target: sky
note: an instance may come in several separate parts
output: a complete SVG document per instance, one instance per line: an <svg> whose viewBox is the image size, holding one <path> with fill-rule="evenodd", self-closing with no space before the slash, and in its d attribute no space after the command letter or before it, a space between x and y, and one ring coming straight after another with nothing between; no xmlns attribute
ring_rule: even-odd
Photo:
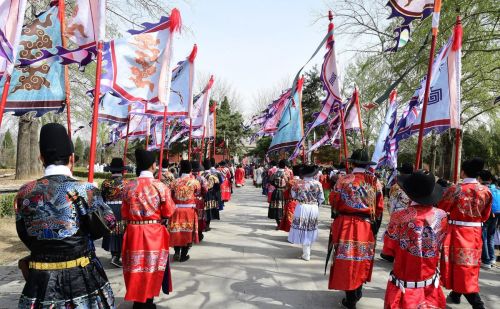
<svg viewBox="0 0 500 309"><path fill-rule="evenodd" d="M180 12L186 29L174 43L174 61L181 60L189 54L194 43L198 44L198 53L196 61L196 70L205 74L214 74L216 83L219 77L231 84L242 100L239 106L241 111L247 115L254 111L255 97L258 92L273 87L273 85L282 83L283 79L293 77L309 58L326 34L328 23L327 14L328 2L321 0L229 0L192 0L188 2L179 2L175 3ZM322 50L311 63L321 64L324 53Z"/></svg>

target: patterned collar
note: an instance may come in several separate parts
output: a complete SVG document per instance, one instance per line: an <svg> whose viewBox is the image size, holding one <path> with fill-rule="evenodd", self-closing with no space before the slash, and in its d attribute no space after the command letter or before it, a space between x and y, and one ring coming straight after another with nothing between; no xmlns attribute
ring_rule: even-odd
<svg viewBox="0 0 500 309"><path fill-rule="evenodd" d="M466 178L463 180L463 184L477 184L478 182L476 178Z"/></svg>
<svg viewBox="0 0 500 309"><path fill-rule="evenodd" d="M185 178L193 175L190 173L184 173L182 174L181 174L180 178Z"/></svg>
<svg viewBox="0 0 500 309"><path fill-rule="evenodd" d="M50 165L46 167L44 173L44 177L55 175L64 175L70 177L72 177L72 173L70 169L67 166L63 165Z"/></svg>
<svg viewBox="0 0 500 309"><path fill-rule="evenodd" d="M141 171L141 172L139 176L139 178L154 178L153 173L150 171L145 170Z"/></svg>

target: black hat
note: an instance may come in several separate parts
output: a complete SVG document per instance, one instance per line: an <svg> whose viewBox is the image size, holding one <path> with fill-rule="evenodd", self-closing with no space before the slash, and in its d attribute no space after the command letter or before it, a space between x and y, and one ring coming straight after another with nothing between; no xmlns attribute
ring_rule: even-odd
<svg viewBox="0 0 500 309"><path fill-rule="evenodd" d="M272 162L271 160L269 165L273 167L277 165L276 161L273 160Z"/></svg>
<svg viewBox="0 0 500 309"><path fill-rule="evenodd" d="M201 171L201 167L200 163L196 160L194 160L190 162L191 166L192 172L199 172Z"/></svg>
<svg viewBox="0 0 500 309"><path fill-rule="evenodd" d="M468 160L464 161L462 164L462 169L468 177L475 178L476 178L481 170L483 170L484 166L484 161L482 158L476 157L475 158Z"/></svg>
<svg viewBox="0 0 500 309"><path fill-rule="evenodd" d="M351 158L348 159L348 162L350 162L356 165L365 166L371 165L375 165L377 163L370 161L369 157L368 152L366 149L362 148L361 149L357 149L352 153Z"/></svg>
<svg viewBox="0 0 500 309"><path fill-rule="evenodd" d="M284 168L288 165L287 164L286 160L283 159L279 161L278 166L278 167L283 169Z"/></svg>
<svg viewBox="0 0 500 309"><path fill-rule="evenodd" d="M212 157L211 159L210 157L210 162L212 167L215 166L216 162L214 157Z"/></svg>
<svg viewBox="0 0 500 309"><path fill-rule="evenodd" d="M113 173L118 172L122 172L127 169L126 166L125 166L122 158L113 158L110 164L110 165L105 167L104 170Z"/></svg>
<svg viewBox="0 0 500 309"><path fill-rule="evenodd" d="M397 169L400 173L401 174L409 174L413 173L414 169L414 167L412 163L405 162L398 168Z"/></svg>
<svg viewBox="0 0 500 309"><path fill-rule="evenodd" d="M313 177L317 175L320 170L320 167L316 165L303 165L302 167L302 171L301 176L304 177Z"/></svg>
<svg viewBox="0 0 500 309"><path fill-rule="evenodd" d="M135 154L137 169L138 174L142 171L149 169L155 162L155 156L153 152L147 151L139 148L135 150Z"/></svg>
<svg viewBox="0 0 500 309"><path fill-rule="evenodd" d="M40 152L44 159L45 165L49 165L53 163L62 159L66 159L74 153L74 147L72 142L68 135L67 131L65 127L59 124L55 123L49 123L42 126L40 133L39 146Z"/></svg>
<svg viewBox="0 0 500 309"><path fill-rule="evenodd" d="M419 170L407 175L402 175L398 176L397 180L399 185L411 200L417 203L424 205L430 205L437 204L441 199L443 192L443 188L441 185L437 184L434 175L431 173L426 174L423 170Z"/></svg>
<svg viewBox="0 0 500 309"><path fill-rule="evenodd" d="M169 160L165 158L163 158L161 163L161 167L165 169L169 167Z"/></svg>
<svg viewBox="0 0 500 309"><path fill-rule="evenodd" d="M293 175L295 176L301 176L302 172L302 165L296 165L292 167Z"/></svg>
<svg viewBox="0 0 500 309"><path fill-rule="evenodd" d="M212 167L211 160L208 159L204 159L203 164L203 166L205 170L209 170Z"/></svg>
<svg viewBox="0 0 500 309"><path fill-rule="evenodd" d="M192 171L192 167L190 161L186 160L181 160L180 163L180 171L178 171L182 174L186 174L191 172Z"/></svg>
<svg viewBox="0 0 500 309"><path fill-rule="evenodd" d="M219 166L226 166L226 161L221 161L220 163L219 161Z"/></svg>

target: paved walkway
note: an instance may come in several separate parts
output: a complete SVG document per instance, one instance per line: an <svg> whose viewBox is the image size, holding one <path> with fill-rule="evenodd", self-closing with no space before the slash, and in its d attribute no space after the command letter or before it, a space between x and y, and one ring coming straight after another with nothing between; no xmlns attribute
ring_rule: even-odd
<svg viewBox="0 0 500 309"><path fill-rule="evenodd" d="M205 234L205 239L201 244L194 246L190 252L191 259L185 263L172 263L172 271L174 291L171 295L163 295L155 300L159 308L235 308L239 309L254 308L340 308L339 303L343 296L343 292L327 290L328 271L324 276L324 265L330 220L330 209L322 206L320 213L319 240L313 245L311 262L300 261L301 247L287 243L287 234L281 231L275 231L275 221L267 219L267 207L264 196L259 194L259 190L247 183L245 187L236 189L232 200L221 214L222 221L214 221L211 226L213 230ZM383 301L387 279L391 265L377 258L375 264L372 282L365 285L362 299L357 308L383 308ZM0 308L15 308L22 286L22 279L15 266L0 266ZM481 278L482 295L487 304L486 308L495 308L500 302L500 270L482 271ZM125 290L121 269L108 268L107 272L115 292L118 308L127 309L133 306L123 301ZM98 254L105 265L109 266L109 258L105 251L99 250ZM448 308L469 308L464 298L461 305ZM377 248L381 247L380 241Z"/></svg>

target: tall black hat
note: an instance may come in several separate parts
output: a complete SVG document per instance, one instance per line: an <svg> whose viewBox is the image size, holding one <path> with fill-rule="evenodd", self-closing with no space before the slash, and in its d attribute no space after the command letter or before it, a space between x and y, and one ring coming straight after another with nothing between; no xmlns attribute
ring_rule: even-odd
<svg viewBox="0 0 500 309"><path fill-rule="evenodd" d="M401 174L409 174L413 173L414 169L413 163L405 162L398 168L397 169L400 173Z"/></svg>
<svg viewBox="0 0 500 309"><path fill-rule="evenodd" d="M68 135L66 128L60 124L54 123L49 123L44 125L41 129L40 133L39 146L40 152L44 159L45 165L49 165L59 160L67 158L74 153L74 147L72 142Z"/></svg>
<svg viewBox="0 0 500 309"><path fill-rule="evenodd" d="M200 163L196 160L194 160L190 162L191 164L192 172L200 172L202 170L201 167Z"/></svg>
<svg viewBox="0 0 500 309"><path fill-rule="evenodd" d="M186 160L181 160L180 163L180 173L183 174L191 173L192 169L192 167L190 161Z"/></svg>
<svg viewBox="0 0 500 309"><path fill-rule="evenodd" d="M348 161L354 164L362 166L374 165L377 163L370 161L370 160L367 149L362 148L360 149L355 149Z"/></svg>
<svg viewBox="0 0 500 309"><path fill-rule="evenodd" d="M278 166L278 167L283 169L284 168L287 166L287 161L283 159L279 161Z"/></svg>
<svg viewBox="0 0 500 309"><path fill-rule="evenodd" d="M203 166L205 170L209 170L212 167L211 160L208 159L204 159L203 164Z"/></svg>
<svg viewBox="0 0 500 309"><path fill-rule="evenodd" d="M304 165L303 164L301 173L302 177L313 177L317 175L320 170L320 167L316 165Z"/></svg>
<svg viewBox="0 0 500 309"><path fill-rule="evenodd" d="M478 157L468 160L464 161L462 164L462 169L468 177L475 178L478 176L479 172L483 170L485 164L483 159Z"/></svg>
<svg viewBox="0 0 500 309"><path fill-rule="evenodd" d="M428 174L421 170L419 170L407 175L400 175L397 179L398 183L403 190L411 200L420 204L427 205L433 205L438 203L441 199L443 192L443 188L441 185L437 184L434 176L432 173L428 173Z"/></svg>
<svg viewBox="0 0 500 309"><path fill-rule="evenodd" d="M164 169L167 169L169 166L169 160L165 158L163 158L161 163L161 167Z"/></svg>
<svg viewBox="0 0 500 309"><path fill-rule="evenodd" d="M210 157L210 162L212 167L214 167L216 164L215 158L213 156L211 159Z"/></svg>
<svg viewBox="0 0 500 309"><path fill-rule="evenodd" d="M274 161L270 161L269 165L272 167L276 166L277 165L276 161L272 160Z"/></svg>
<svg viewBox="0 0 500 309"><path fill-rule="evenodd" d="M137 149L135 150L135 154L137 169L137 173L139 173L142 171L149 169L155 162L155 156L153 152L147 151L143 149Z"/></svg>
<svg viewBox="0 0 500 309"><path fill-rule="evenodd" d="M226 164L226 161L222 160L224 161L219 162L219 165L222 166L226 166L227 162Z"/></svg>
<svg viewBox="0 0 500 309"><path fill-rule="evenodd" d="M113 173L122 172L127 169L124 163L122 158L115 157L117 158L113 158L110 164L110 165L105 167L104 170Z"/></svg>
<svg viewBox="0 0 500 309"><path fill-rule="evenodd" d="M292 171L294 176L298 176L300 177L302 173L302 165L295 165L294 167L293 165Z"/></svg>

